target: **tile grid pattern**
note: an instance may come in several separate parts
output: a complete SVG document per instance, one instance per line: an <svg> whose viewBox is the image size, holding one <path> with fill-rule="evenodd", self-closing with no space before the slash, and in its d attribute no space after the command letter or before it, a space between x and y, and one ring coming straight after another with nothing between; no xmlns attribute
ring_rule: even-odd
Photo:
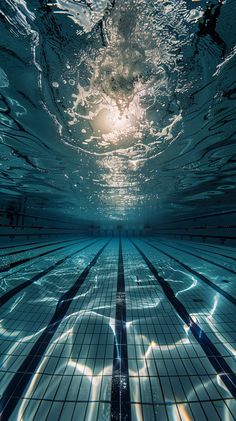
<svg viewBox="0 0 236 421"><path fill-rule="evenodd" d="M126 299L126 320L131 416L131 420L197 420L220 419L234 420L236 412L235 403L232 396L222 383L196 340L175 312L147 266L133 246L126 240L122 240L123 258ZM31 384L19 401L11 420L19 419L33 421L57 419L106 421L110 418L111 404L117 288L117 277L119 249L118 241L114 239L90 272L57 329L55 337L49 344L44 354L40 365L33 376ZM7 385L22 361L27 356L37 337L37 332L44 327L49 319L49 309L53 308L51 299L57 287L55 298L59 299L66 287L72 284L78 262L81 268L90 262L98 246L94 245L82 257L63 264L59 272L53 273L45 279L44 288L32 286L26 289L25 294L19 294L18 301L10 302L5 305L2 320L8 315L1 328L4 339L2 350L7 352L1 361L3 370L2 385ZM233 332L235 321L232 311L226 314L224 301L220 301L212 317L212 326L207 325L203 314L197 315L203 329L208 328L207 334L212 334L211 340L215 339L215 330L218 335L218 346L222 347L222 354L233 367L231 348L226 352L228 344L232 347L236 344ZM190 312L196 314L201 306L203 287L198 285L193 291L182 292L179 297ZM171 274L169 265L166 275L177 293L184 289L180 279L188 286L188 275L180 272L174 268ZM143 249L155 266L168 260L161 258L156 251L143 244ZM36 299L46 302L44 307L36 306ZM205 301L204 306L210 312L210 306ZM215 295L208 288L209 298ZM27 306L24 316L22 312L23 306Z"/></svg>

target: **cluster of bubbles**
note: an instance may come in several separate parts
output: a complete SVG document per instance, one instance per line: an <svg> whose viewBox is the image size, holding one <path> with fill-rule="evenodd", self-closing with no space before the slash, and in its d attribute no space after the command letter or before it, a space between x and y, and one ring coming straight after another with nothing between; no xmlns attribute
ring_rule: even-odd
<svg viewBox="0 0 236 421"><path fill-rule="evenodd" d="M186 8L186 2L181 0L177 3L172 0L168 1L148 2L141 0L131 0L127 2L114 2L113 7L109 1L92 1L81 4L73 1L67 1L57 0L57 7L55 11L67 14L78 26L80 33L88 33L89 45L79 51L76 61L70 69L68 76L64 73L65 82L72 86L73 91L71 95L72 100L66 111L69 120L70 130L70 135L67 142L76 147L91 151L104 153L122 148L129 148L139 144L146 144L145 154L148 148L152 155L156 149L160 149L165 142L173 141L180 131L181 107L175 95L175 91L178 84L178 69L175 63L181 48L189 39L189 27L190 13Z"/></svg>

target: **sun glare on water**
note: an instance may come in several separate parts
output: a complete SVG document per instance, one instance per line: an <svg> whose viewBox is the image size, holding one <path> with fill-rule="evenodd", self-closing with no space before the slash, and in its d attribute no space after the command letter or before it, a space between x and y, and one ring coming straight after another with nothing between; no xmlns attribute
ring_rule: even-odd
<svg viewBox="0 0 236 421"><path fill-rule="evenodd" d="M125 110L122 114L117 106L109 106L108 108L104 108L95 116L91 122L91 125L94 131L101 134L106 134L110 133L115 132L125 131L134 127L137 122L135 117L129 110Z"/></svg>

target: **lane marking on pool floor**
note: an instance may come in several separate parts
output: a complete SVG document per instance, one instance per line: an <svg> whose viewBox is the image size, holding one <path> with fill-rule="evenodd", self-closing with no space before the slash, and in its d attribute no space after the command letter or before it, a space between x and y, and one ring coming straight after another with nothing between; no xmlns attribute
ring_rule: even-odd
<svg viewBox="0 0 236 421"><path fill-rule="evenodd" d="M78 250L74 251L70 254L63 258L58 261L44 270L38 273L29 280L24 282L20 284L8 291L0 297L0 307L4 306L3 305L17 294L40 279L41 278L46 275L53 270L58 266L62 264L68 259L72 257L78 253L98 242L100 240L97 240L85 246ZM72 245L63 247L61 248L71 247Z"/></svg>
<svg viewBox="0 0 236 421"><path fill-rule="evenodd" d="M158 283L161 287L165 295L174 308L177 313L189 328L193 335L204 351L208 359L212 365L222 381L230 392L235 399L236 397L236 375L227 363L218 350L211 341L202 329L198 325L193 319L190 315L187 310L181 302L175 295L169 283L164 278L160 276L157 270L152 263L137 245L131 240L131 242L140 254L150 270L156 279Z"/></svg>
<svg viewBox="0 0 236 421"><path fill-rule="evenodd" d="M58 302L54 313L49 323L32 347L28 355L18 369L3 393L0 402L0 417L1 421L8 421L19 401L20 401L25 390L34 375L37 368L41 361L48 346L60 324L65 316L68 309L74 298L87 277L91 269L96 263L98 259L110 241L109 239L105 244L98 252L92 260L86 267L75 282L66 293L64 293Z"/></svg>
<svg viewBox="0 0 236 421"><path fill-rule="evenodd" d="M113 367L112 376L111 399L111 421L131 421L131 416L130 390L129 381L128 360L127 341L126 318L126 299L125 286L124 269L122 247L122 242L120 237L119 240L118 265L117 281L116 304L115 329L114 342Z"/></svg>
<svg viewBox="0 0 236 421"><path fill-rule="evenodd" d="M142 240L144 243L155 249L161 253L172 259L181 266L195 276L196 276L209 286L219 293L223 296L233 304L236 305L236 298L231 295L218 286L203 275L199 273L178 259L154 245L144 240Z"/></svg>

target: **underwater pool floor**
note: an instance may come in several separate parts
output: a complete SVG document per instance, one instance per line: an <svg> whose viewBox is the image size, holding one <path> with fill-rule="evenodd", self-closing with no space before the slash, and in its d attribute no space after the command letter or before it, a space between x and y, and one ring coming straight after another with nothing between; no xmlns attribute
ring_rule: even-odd
<svg viewBox="0 0 236 421"><path fill-rule="evenodd" d="M229 246L154 238L98 238L94 237L8 245L0 250L0 313L1 351L0 358L1 370L0 383L2 420L46 421L51 420L162 420L212 420L236 420L236 377L235 373L236 315L236 280L235 249Z"/></svg>

